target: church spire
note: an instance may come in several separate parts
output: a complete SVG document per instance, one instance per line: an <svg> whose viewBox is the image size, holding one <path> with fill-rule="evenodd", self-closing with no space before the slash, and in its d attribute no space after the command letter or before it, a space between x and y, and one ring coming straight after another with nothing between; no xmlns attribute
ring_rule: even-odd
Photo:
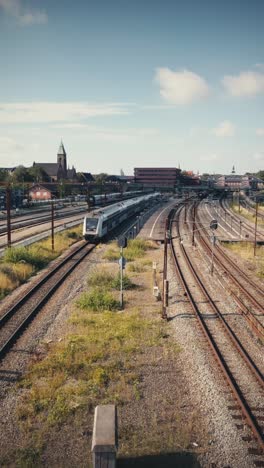
<svg viewBox="0 0 264 468"><path fill-rule="evenodd" d="M236 170L235 172L235 166L233 164L232 171L232 172L230 173L235 174Z"/></svg>
<svg viewBox="0 0 264 468"><path fill-rule="evenodd" d="M58 153L58 155L62 155L66 156L66 153L62 140L61 141L57 155Z"/></svg>
<svg viewBox="0 0 264 468"><path fill-rule="evenodd" d="M67 178L67 157L66 153L62 140L61 141L60 146L57 155L57 162L58 166L61 166L62 170L61 174L61 178Z"/></svg>

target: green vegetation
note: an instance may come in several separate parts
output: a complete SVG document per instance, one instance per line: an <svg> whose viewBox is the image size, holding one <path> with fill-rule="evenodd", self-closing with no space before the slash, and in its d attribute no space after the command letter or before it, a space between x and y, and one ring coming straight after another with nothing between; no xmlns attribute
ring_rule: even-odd
<svg viewBox="0 0 264 468"><path fill-rule="evenodd" d="M241 257L241 259L245 260L251 264L250 269L255 270L258 277L264 278L264 246L257 246L256 252L256 256L254 258L254 248L253 243L248 242L244 242L228 243L223 242L222 244L228 249L236 254Z"/></svg>
<svg viewBox="0 0 264 468"><path fill-rule="evenodd" d="M6 249L3 257L0 262L0 300L21 284L28 280L31 276L41 269L48 265L48 263L56 258L71 245L78 240L81 239L81 227L76 228L64 231L55 235L55 250L52 252L50 238L49 238L26 247L13 247Z"/></svg>
<svg viewBox="0 0 264 468"><path fill-rule="evenodd" d="M7 458L9 465L20 466L42 466L47 451L53 450L53 441L58 435L59 431L73 425L77 428L92 427L94 407L98 404L115 403L121 410L125 406L130 411L133 404L137 412L140 407L138 402L145 396L145 387L142 383L145 370L149 374L149 366L160 366L162 362L169 367L179 349L174 340L170 341L166 323L160 319L160 305L156 303L150 291L141 288L126 293L127 302L125 310L121 311L116 310L114 301L118 294L114 289L114 283L118 281L118 276L106 266L100 270L93 272L88 279L89 291L82 295L73 307L72 314L66 326L66 331L57 343L42 343L43 351L46 350L44 357L38 355L26 374L19 384L21 393L16 409L20 436L19 451L12 450ZM139 416L137 423L143 422L143 430L138 430L132 425L125 425L120 432L120 441L123 453L148 453L170 447L177 447L178 443L188 445L193 430L189 427L187 436L182 427L182 420L178 423L179 430L171 429L171 424L177 420L174 397L169 401L155 394L155 385L153 385L154 399L158 397L161 407L153 408L153 418L146 418L147 436L143 435L145 420L141 421ZM151 285L151 275L149 271L142 273L140 284ZM151 261L145 258L144 261L147 266ZM161 433L166 435L166 439L160 437ZM168 410L171 415L167 423ZM184 442L180 438L184 434ZM128 283L133 284L128 277Z"/></svg>
<svg viewBox="0 0 264 468"><path fill-rule="evenodd" d="M51 348L47 356L40 362L35 364L20 384L23 388L27 389L22 403L18 407L17 414L22 425L29 425L33 429L33 425L43 424L47 427L63 422L68 415L79 408L88 407L99 399L101 404L111 401L121 405L132 398L140 398L138 387L140 376L131 357L142 352L142 347L152 347L160 344L164 335L163 324L154 318L150 319L143 318L137 310L131 310L127 313L106 312L99 314L93 312L85 306L76 308L70 320L72 331L64 340Z"/></svg>
<svg viewBox="0 0 264 468"><path fill-rule="evenodd" d="M127 290L135 288L135 284L133 284L131 280L127 275L123 275L123 280L122 282L124 291L125 290ZM111 285L113 289L119 290L120 288L120 274L118 274L113 280Z"/></svg>
<svg viewBox="0 0 264 468"><path fill-rule="evenodd" d="M115 299L111 293L98 288L94 288L91 292L87 293L83 293L77 303L81 309L90 309L93 311L111 311L119 309L119 302Z"/></svg>
<svg viewBox="0 0 264 468"><path fill-rule="evenodd" d="M240 212L239 209L239 205L236 203L232 203L230 206L234 212L239 214L248 220L252 223L255 223L255 216L254 212L250 211L248 211L245 207L241 206L240 207ZM263 227L264 227L264 223L262 219L258 217L258 226Z"/></svg>
<svg viewBox="0 0 264 468"><path fill-rule="evenodd" d="M120 274L114 275L108 271L104 269L103 269L93 273L88 279L88 284L89 286L93 286L97 288L103 289L104 291L114 289L120 289ZM125 274L123 274L123 289L133 289L135 286L132 282L130 278Z"/></svg>
<svg viewBox="0 0 264 468"><path fill-rule="evenodd" d="M133 261L139 258L143 257L148 249L156 249L157 247L153 242L145 240L138 238L128 241L128 247L124 251L124 256L127 261ZM120 251L118 247L116 242L110 244L110 248L105 252L104 258L110 261L115 261L119 259L120 255Z"/></svg>

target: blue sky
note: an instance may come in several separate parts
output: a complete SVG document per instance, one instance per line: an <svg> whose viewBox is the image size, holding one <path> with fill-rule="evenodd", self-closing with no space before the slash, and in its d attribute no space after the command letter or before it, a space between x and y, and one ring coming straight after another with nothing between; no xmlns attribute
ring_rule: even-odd
<svg viewBox="0 0 264 468"><path fill-rule="evenodd" d="M33 161L54 163L61 138L67 151L69 166L74 165L79 171L119 173L121 168L128 174L133 174L133 168L139 166L175 166L201 172L230 173L233 163L239 173L264 169L264 27L264 2L260 0L233 0L137 1L100 1L0 0L0 166L32 165Z"/></svg>

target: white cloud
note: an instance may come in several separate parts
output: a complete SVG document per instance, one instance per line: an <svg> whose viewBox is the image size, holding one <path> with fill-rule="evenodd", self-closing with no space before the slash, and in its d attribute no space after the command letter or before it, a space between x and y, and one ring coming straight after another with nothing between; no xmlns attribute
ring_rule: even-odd
<svg viewBox="0 0 264 468"><path fill-rule="evenodd" d="M160 95L167 101L172 104L189 104L195 101L205 98L209 95L209 89L208 85L204 79L198 75L188 70L177 71L173 71L168 68L157 68L156 73L155 80L160 84Z"/></svg>
<svg viewBox="0 0 264 468"><path fill-rule="evenodd" d="M68 123L64 124L53 125L53 128L60 129L85 130L85 136L88 138L111 141L137 141L139 138L152 137L159 133L157 129L153 128L126 128L125 130L117 128L103 127L91 125L83 124Z"/></svg>
<svg viewBox="0 0 264 468"><path fill-rule="evenodd" d="M0 0L0 8L2 8L6 14L10 16L15 18L20 25L25 26L35 24L44 24L48 21L48 17L45 11L33 10L23 6L21 0Z"/></svg>
<svg viewBox="0 0 264 468"><path fill-rule="evenodd" d="M229 121L222 121L217 127L212 130L212 133L218 137L229 137L234 136L235 132L235 126Z"/></svg>
<svg viewBox="0 0 264 468"><path fill-rule="evenodd" d="M226 90L229 94L236 97L245 96L253 96L259 94L264 93L264 74L262 73L250 71L245 71L233 76L229 75L223 77L222 83Z"/></svg>
<svg viewBox="0 0 264 468"><path fill-rule="evenodd" d="M123 104L117 103L95 104L76 102L65 102L61 103L51 102L35 102L31 103L0 103L0 123L25 123L48 122L55 122L76 121L91 117L115 115L126 114L128 113Z"/></svg>
<svg viewBox="0 0 264 468"><path fill-rule="evenodd" d="M256 131L256 135L261 136L263 136L264 134L264 128L258 128Z"/></svg>

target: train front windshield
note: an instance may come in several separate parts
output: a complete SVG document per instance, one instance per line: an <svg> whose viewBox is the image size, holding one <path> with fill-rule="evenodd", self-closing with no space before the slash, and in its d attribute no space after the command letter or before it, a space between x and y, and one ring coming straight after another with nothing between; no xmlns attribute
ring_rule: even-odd
<svg viewBox="0 0 264 468"><path fill-rule="evenodd" d="M86 218L86 231L96 231L97 226L98 222L98 219L94 218Z"/></svg>

